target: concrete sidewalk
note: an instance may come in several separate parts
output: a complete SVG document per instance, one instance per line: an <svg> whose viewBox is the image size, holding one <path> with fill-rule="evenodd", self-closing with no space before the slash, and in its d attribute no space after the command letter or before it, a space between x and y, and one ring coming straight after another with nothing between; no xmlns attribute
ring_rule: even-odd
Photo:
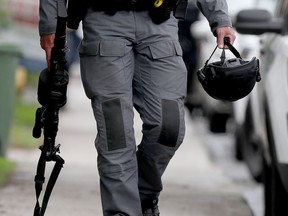
<svg viewBox="0 0 288 216"><path fill-rule="evenodd" d="M70 80L68 95L69 100L66 108L60 114L59 130L57 140L61 145L61 156L65 159L65 163L51 196L45 216L102 216L101 204L99 193L99 180L96 165L96 151L94 147L94 141L96 134L96 127L89 100L85 97L80 78L74 75ZM160 198L160 211L162 216L174 216L178 215L185 216L250 216L251 212L235 185L210 161L194 129L191 120L187 117L187 129L184 143L174 157L163 178L164 190ZM40 152L39 150L10 149L8 155L10 159L17 162L17 166L8 184L0 189L0 216L31 216L35 205L34 176ZM136 138L139 142L141 138L141 121L136 114L135 121L135 130ZM51 162L46 172L46 181L50 174Z"/></svg>

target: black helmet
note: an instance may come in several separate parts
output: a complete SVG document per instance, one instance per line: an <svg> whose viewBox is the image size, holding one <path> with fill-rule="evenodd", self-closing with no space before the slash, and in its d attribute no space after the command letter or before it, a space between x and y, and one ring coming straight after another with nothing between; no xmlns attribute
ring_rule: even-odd
<svg viewBox="0 0 288 216"><path fill-rule="evenodd" d="M225 56L225 50L223 49L221 57L221 61L214 62L209 64L208 63L217 48L217 45L210 57L206 62L203 68L199 69L197 73L198 79L202 85L204 89L209 95L215 99L233 102L246 96L251 92L254 87L255 83L261 80L259 69L259 60L255 56L249 61L243 60L239 53L232 45L229 41L229 38L224 38L224 43L230 50L234 54L236 58L230 59L227 60Z"/></svg>

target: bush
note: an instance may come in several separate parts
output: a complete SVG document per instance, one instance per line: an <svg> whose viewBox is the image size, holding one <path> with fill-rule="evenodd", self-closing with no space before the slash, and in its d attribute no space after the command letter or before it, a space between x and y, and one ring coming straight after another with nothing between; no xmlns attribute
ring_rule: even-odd
<svg viewBox="0 0 288 216"><path fill-rule="evenodd" d="M9 13L8 0L0 0L0 29L2 28L6 28L10 25L11 21L11 18Z"/></svg>
<svg viewBox="0 0 288 216"><path fill-rule="evenodd" d="M4 158L0 157L0 185L4 184L6 182L9 175L14 168L15 167L15 163L12 162Z"/></svg>
<svg viewBox="0 0 288 216"><path fill-rule="evenodd" d="M27 85L24 90L16 95L12 128L10 136L10 143L12 146L29 148L38 146L42 140L36 139L32 136L32 132L35 121L35 117L36 109L41 106L37 103L36 92L39 74L33 73L28 72L27 77Z"/></svg>

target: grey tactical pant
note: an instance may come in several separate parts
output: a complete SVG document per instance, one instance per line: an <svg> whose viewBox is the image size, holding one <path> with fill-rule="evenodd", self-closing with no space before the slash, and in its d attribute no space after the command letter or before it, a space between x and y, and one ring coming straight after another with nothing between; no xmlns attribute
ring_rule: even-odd
<svg viewBox="0 0 288 216"><path fill-rule="evenodd" d="M141 214L141 200L152 196L158 197L162 188L161 177L170 160L183 140L185 131L184 120L184 106L183 101L186 93L187 73L182 57L182 51L178 41L178 35L177 20L173 17L160 25L153 24L147 11L138 12L118 11L113 17L102 12L95 12L89 9L83 23L83 29L84 37L79 48L81 63L81 75L86 94L91 100L92 106L97 124L98 133L95 142L98 154L98 166L103 212L104 216L121 215L137 216ZM143 123L143 137L137 151L133 129L133 106L139 112Z"/></svg>

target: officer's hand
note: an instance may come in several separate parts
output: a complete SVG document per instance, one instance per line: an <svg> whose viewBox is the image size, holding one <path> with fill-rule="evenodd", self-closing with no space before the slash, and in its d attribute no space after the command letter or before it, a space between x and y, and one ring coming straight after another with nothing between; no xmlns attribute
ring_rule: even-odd
<svg viewBox="0 0 288 216"><path fill-rule="evenodd" d="M230 39L230 43L233 44L233 41L234 43L236 37L234 32L232 28L230 27L224 26L226 27L220 27L216 29L217 39L217 44L219 48L223 48L224 46L224 37L228 37Z"/></svg>
<svg viewBox="0 0 288 216"><path fill-rule="evenodd" d="M42 35L40 39L40 44L42 49L44 49L46 54L46 58L48 69L49 71L50 67L51 51L54 46L54 41L55 35L53 34L50 34L46 35Z"/></svg>

